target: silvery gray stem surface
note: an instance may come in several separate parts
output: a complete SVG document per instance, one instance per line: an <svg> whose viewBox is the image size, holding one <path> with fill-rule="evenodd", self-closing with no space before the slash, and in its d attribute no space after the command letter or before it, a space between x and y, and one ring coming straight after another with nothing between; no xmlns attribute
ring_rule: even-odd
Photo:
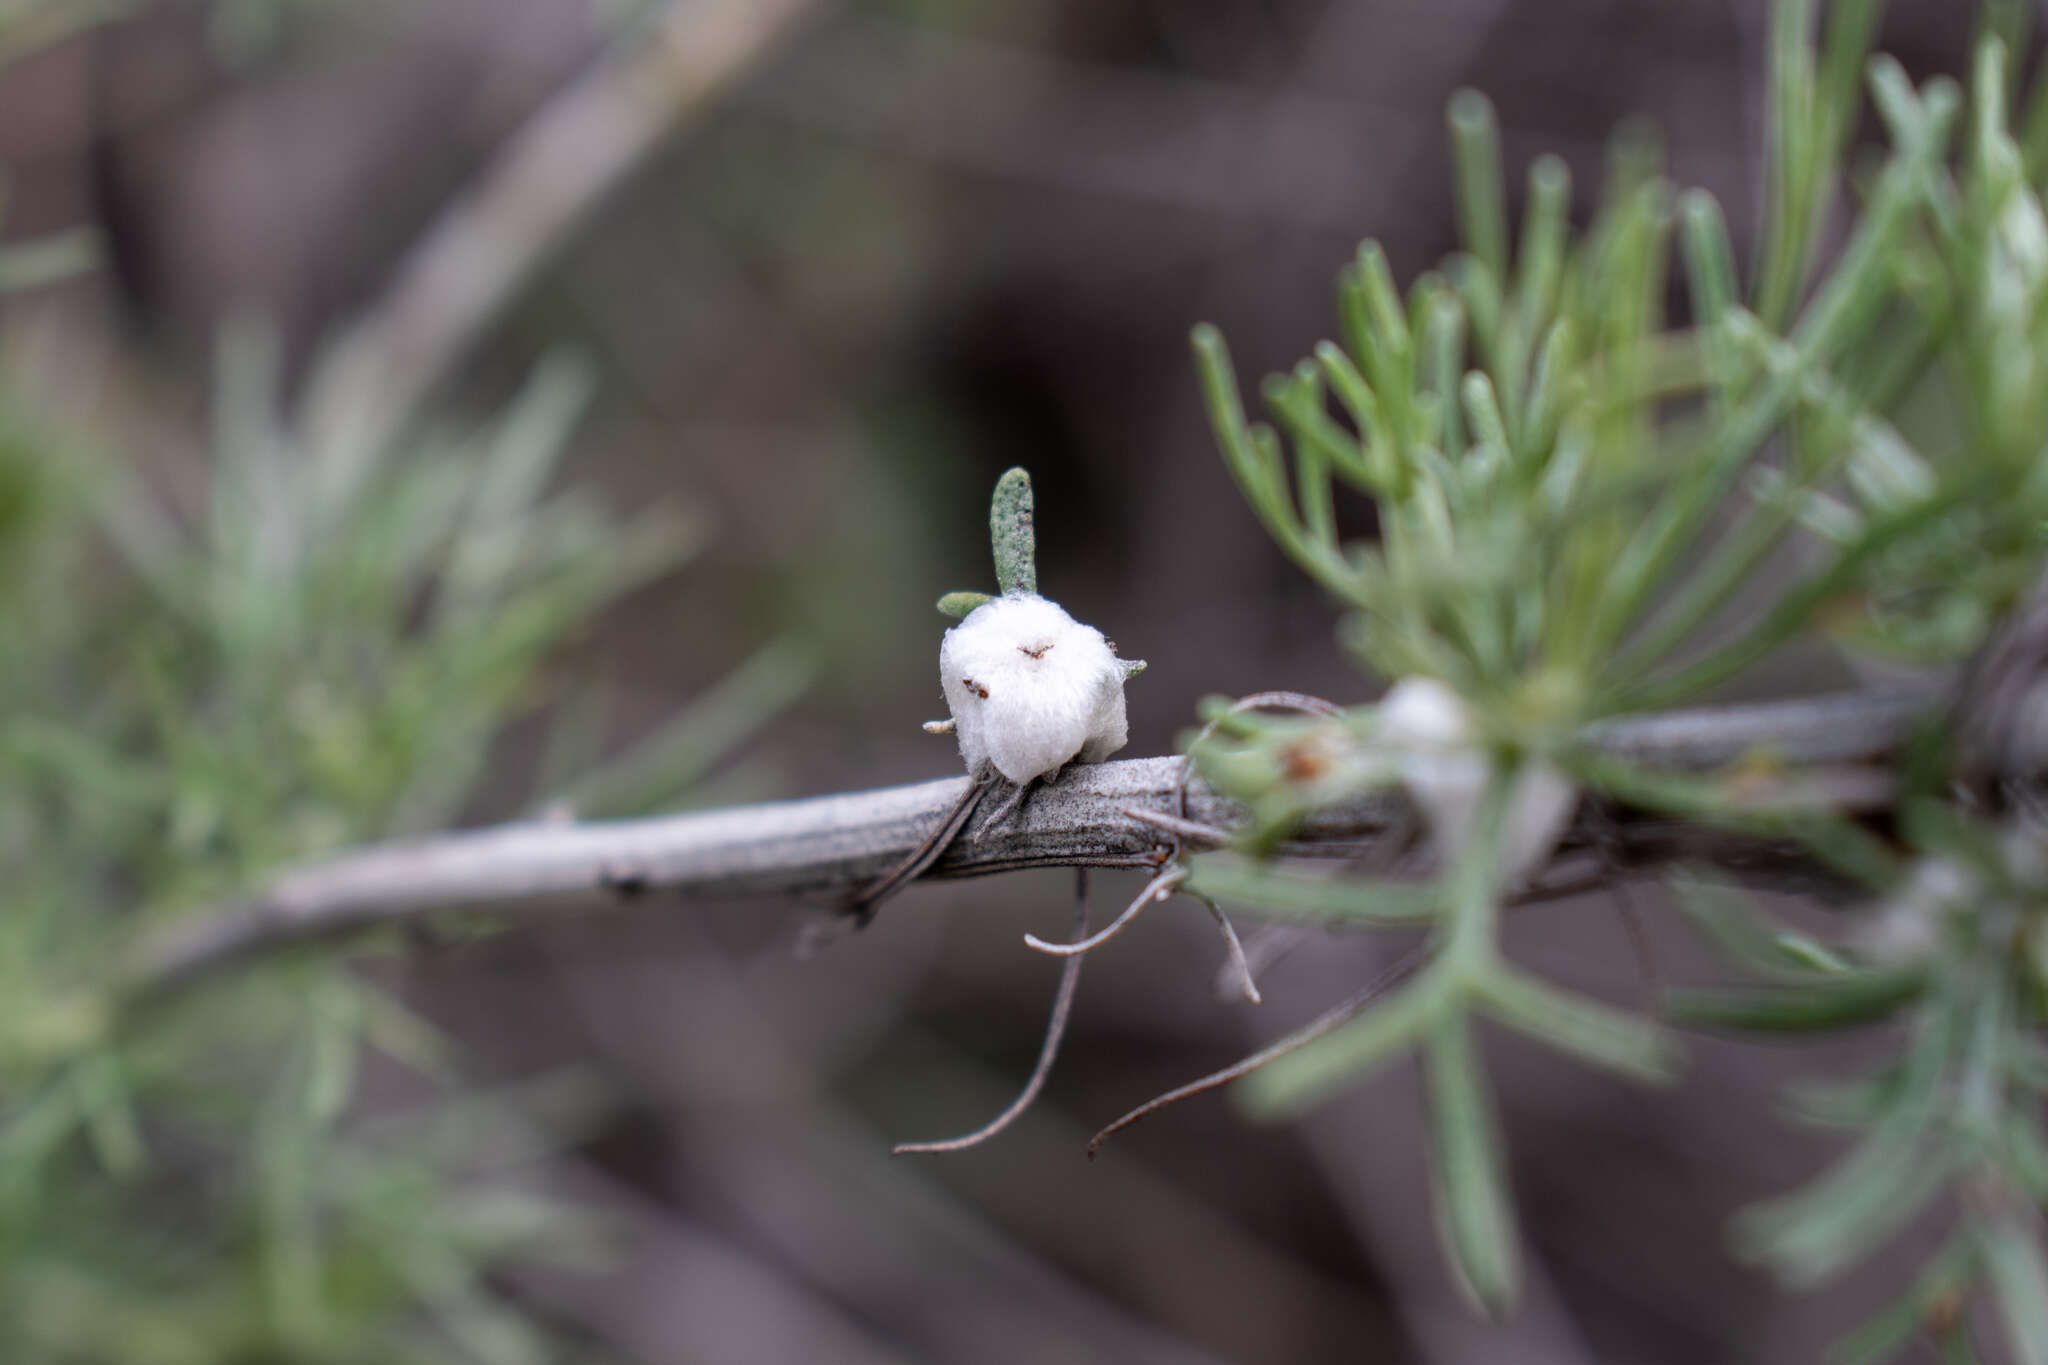
<svg viewBox="0 0 2048 1365"><path fill-rule="evenodd" d="M138 982L169 986L262 949L463 908L513 912L574 911L654 892L691 898L849 893L899 862L956 803L967 778L956 776L903 786L661 817L586 823L542 819L361 848L285 873L246 899L178 923L148 944L134 968ZM1858 770L1883 761L1939 699L1926 692L1861 692L1782 702L1670 713L1609 723L1587 732L1596 748L1671 769L1707 770L1761 751L1789 770ZM930 870L930 877L968 877L1042 866L1152 867L1162 860L1170 837L1125 812L1134 807L1178 815L1183 758L1168 756L1076 765L1037 787L1012 817L990 820L991 802ZM1348 854L1406 817L1401 796L1385 792L1316 813L1296 831L1290 851ZM1632 863L1717 855L1705 843L1674 837L1669 822L1649 822ZM1196 780L1187 787L1185 814L1196 822L1228 829L1242 821L1243 811ZM1851 781L1842 791L1883 790Z"/></svg>

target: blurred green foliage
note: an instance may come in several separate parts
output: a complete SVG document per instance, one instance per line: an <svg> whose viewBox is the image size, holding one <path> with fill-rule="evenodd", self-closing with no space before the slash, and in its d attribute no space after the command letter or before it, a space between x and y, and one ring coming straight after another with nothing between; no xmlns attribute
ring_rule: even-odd
<svg viewBox="0 0 2048 1365"><path fill-rule="evenodd" d="M33 54L99 26L132 17L145 8L145 0L0 0L0 64ZM288 36L293 21L324 8L338 8L332 0L205 0L211 42L224 61L246 62L268 54Z"/></svg>
<svg viewBox="0 0 2048 1365"><path fill-rule="evenodd" d="M1485 1015L1593 1065L1650 1080L1671 1075L1676 1048L1657 1026L1548 985L1508 962L1497 947L1525 783L1562 773L1580 792L1635 808L1792 838L1870 888L1877 916L1897 929L1882 946L1826 947L1759 919L1731 892L1699 891L1702 924L1766 985L1674 997L1675 1023L1822 1031L1897 1015L1910 1021L1898 1061L1867 1083L1831 1092L1823 1108L1870 1133L1828 1176L1741 1219L1737 1249L1805 1285L1855 1264L1946 1192L1957 1208L1955 1239L1895 1310L1844 1346L1857 1360L1888 1356L1923 1328L1968 1351L1964 1297L1981 1287L1996 1301L2018 1359L2048 1361L2039 1029L2048 1003L2048 902L2038 826L1957 805L1945 770L1913 774L1917 813L1904 851L1815 808L1757 801L1770 766L1709 776L1650 771L1588 750L1579 738L1593 721L1695 701L1787 650L1827 644L1912 665L1952 665L1976 651L2038 578L2048 540L2048 224L2039 188L2048 164L2048 82L2015 115L2010 54L2025 49L2028 7L1990 3L1968 92L1944 77L1917 88L1890 58L1866 59L1884 6L1873 0L1782 0L1773 18L1768 195L1759 257L1744 289L1718 205L1701 191L1673 192L1641 131L1618 138L1597 211L1575 232L1564 164L1546 157L1532 167L1518 240L1507 224L1497 129L1484 98L1461 92L1448 112L1465 249L1400 293L1380 248L1368 241L1338 281L1340 337L1261 389L1275 426L1246 419L1220 335L1198 327L1193 342L1219 445L1251 507L1291 558L1355 611L1344 636L1364 666L1388 679L1431 679L1457 697L1468 732L1422 757L1379 706L1312 721L1214 710L1193 752L1203 775L1254 810L1246 852L1196 859L1193 890L1292 916L1432 927L1432 949L1412 979L1338 1029L1318 1031L1241 1083L1254 1109L1290 1113L1411 1048L1424 1064L1443 1242L1461 1282L1486 1311L1507 1311L1519 1284L1511 1194L1470 1018ZM1470 817L1433 882L1307 880L1262 857L1305 813L1416 777L1413 762L1471 776ZM1347 544L1336 531L1340 487L1371 500L1378 540ZM1850 164L1865 75L1889 150ZM1689 319L1665 316L1673 258L1689 289ZM1846 239L1837 252L1817 249L1847 184Z"/></svg>
<svg viewBox="0 0 2048 1365"><path fill-rule="evenodd" d="M10 869L0 930L0 1360L34 1362L539 1361L565 1351L487 1284L486 1271L506 1254L586 1255L592 1240L578 1218L487 1177L545 1124L464 1087L445 1043L388 994L329 953L280 962L144 1007L122 995L128 948L166 919L242 889L282 864L356 842L444 827L464 813L507 723L569 693L546 661L620 594L682 563L702 537L694 520L657 507L625 520L554 477L591 383L579 364L547 361L500 417L478 425L419 430L381 450L308 449L277 414L277 354L261 332L243 328L221 351L211 457L202 477L166 489L30 415L16 393L0 388L0 862ZM767 651L620 764L587 771L606 718L582 705L545 792L602 813L670 801L805 685L808 661L786 643ZM402 1112L365 1114L352 1101L363 1049L382 1053L417 1081L421 1096Z"/></svg>
<svg viewBox="0 0 2048 1365"><path fill-rule="evenodd" d="M2025 49L2028 6L1990 0L1970 91L1867 61L1881 0L1834 0L1783 0L1774 19L1765 230L1746 286L1715 201L1670 187L1640 130L1618 139L1596 211L1575 230L1569 174L1555 158L1532 165L1519 232L1508 223L1497 128L1482 96L1460 94L1449 115L1464 250L1402 291L1371 242L1339 279L1339 338L1261 388L1274 426L1246 419L1219 335L1198 329L1195 345L1220 445L1253 510L1300 566L1356 611L1345 637L1371 671L1444 682L1468 705L1484 770L1468 833L1433 880L1309 880L1262 856L1302 814L1400 780L1372 707L1329 722L1226 716L1195 752L1204 775L1255 813L1245 850L1195 860L1191 891L1289 916L1432 930L1434 950L1419 975L1357 1017L1248 1078L1243 1094L1260 1111L1289 1113L1409 1051L1420 1057L1432 1117L1430 1155L1447 1254L1477 1304L1504 1312L1519 1286L1513 1200L1474 1025L1490 1019L1627 1078L1667 1080L1681 1055L1672 1034L1512 965L1498 947L1517 784L1542 769L1618 803L1793 836L1870 888L1892 935L1882 946L1825 944L1775 923L1726 888L1691 887L1688 909L1752 981L1668 1000L1672 1023L1790 1032L1903 1020L1899 1056L1864 1081L1802 1090L1802 1115L1867 1132L1837 1169L1741 1220L1737 1248L1800 1285L1838 1274L1944 1194L1958 1205L1953 1238L1896 1305L1843 1346L1872 1360L1929 1331L1967 1352L1966 1296L1988 1290L2021 1359L2048 1361L2048 1288L2036 1208L2048 1195L2040 1025L2048 981L2048 886L2035 843L1949 801L1940 775L1918 777L1902 848L1811 809L1760 807L1739 793L1757 772L1690 777L1634 769L1579 744L1587 723L1706 697L1789 647L1833 646L1918 666L1966 658L2039 572L2048 510L2048 215L2048 86L2014 107L2011 53ZM323 953L263 965L135 1017L121 992L126 949L155 926L326 849L448 825L473 804L504 726L562 695L546 661L609 601L685 559L698 534L686 518L622 518L552 483L589 379L571 363L548 363L496 422L412 432L388 448L308 448L277 413L277 356L260 332L242 331L221 352L212 448L204 475L156 487L0 388L0 862L11 871L0 922L0 1359L25 1362L538 1361L567 1352L496 1292L488 1272L507 1255L587 1254L592 1229L490 1175L549 1140L505 1098L466 1093L446 1043L363 975ZM809 655L776 643L623 758L601 766L602 699L570 703L532 798L621 813L664 805L805 686ZM0 62L130 10L127 0L0 0ZM751 241L802 230L802 182L777 169L710 208ZM214 35L229 58L265 51L309 0L212 0ZM0 288L32 287L81 266L92 244L70 236L0 252ZM421 1081L413 1108L369 1116L353 1101L366 1048ZM1032 22L1020 10L904 3L884 10L971 28ZM1851 148L1866 78L1889 148L1863 160ZM1379 539L1340 539L1336 498L1369 499ZM1840 251L1819 250L1846 187L1854 199ZM1666 316L1674 267L1691 316ZM840 517L873 541L880 516Z"/></svg>

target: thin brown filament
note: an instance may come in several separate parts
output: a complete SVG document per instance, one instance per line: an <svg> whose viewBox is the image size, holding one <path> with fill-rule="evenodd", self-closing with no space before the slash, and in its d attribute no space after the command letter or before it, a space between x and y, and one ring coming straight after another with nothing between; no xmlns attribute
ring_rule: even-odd
<svg viewBox="0 0 2048 1365"><path fill-rule="evenodd" d="M1645 921L1631 887L1625 879L1618 877L1606 884L1642 975L1646 1007L1654 1012L1663 993L1658 966Z"/></svg>
<svg viewBox="0 0 2048 1365"><path fill-rule="evenodd" d="M1254 974L1267 970L1282 960L1315 931L1310 925L1298 923L1264 923L1246 936L1240 946L1243 954L1245 971ZM1212 989L1220 1001L1242 995L1242 982L1237 964L1227 961L1216 974Z"/></svg>
<svg viewBox="0 0 2048 1365"><path fill-rule="evenodd" d="M1169 861L1115 920L1101 932L1090 936L1087 868L1076 868L1076 915L1073 941L1059 945L1026 934L1026 943L1035 950L1065 959L1038 1058L1022 1091L1007 1108L979 1129L952 1139L896 1144L892 1154L953 1152L972 1148L1000 1134L1028 1109L1043 1089L1063 1039L1085 955L1123 930L1147 904L1168 898L1190 872L1180 861L1187 836L1211 845L1228 841L1228 833L1186 818L1187 788L1193 772L1192 753L1184 761L1174 797L1179 816L1150 819L1174 835ZM1384 986L1377 983L1300 1032L1235 1067L1156 1099L1095 1136L1088 1149L1091 1158L1101 1142L1121 1128L1178 1099L1207 1089L1327 1032L1364 1007ZM961 831L994 778L984 766L947 820L906 862L862 893L855 906L865 917L880 900L929 867ZM1285 708L1334 719L1343 714L1334 704L1297 692L1266 692L1239 699L1229 713L1262 708ZM1224 935L1248 1000L1260 1001L1241 942L1221 909L1203 898ZM1014 814L1029 788L1025 783L990 821L992 825ZM1214 720L1202 732L1202 738L1213 732Z"/></svg>
<svg viewBox="0 0 2048 1365"><path fill-rule="evenodd" d="M1174 796L1177 815L1126 807L1126 814L1174 835L1167 866L1112 925L1086 945L1070 945L1065 952L1085 952L1114 936L1152 899L1165 899L1188 873L1181 861L1191 843L1217 848L1230 842L1230 832L1188 818L1187 796L1195 765L1194 749L1216 729L1220 716L1204 725L1183 760ZM1341 719L1342 709L1325 699L1290 691L1267 691L1238 698L1224 715L1256 709L1288 709L1329 719ZM1206 897L1200 897L1220 928L1245 998L1252 1004L1263 1002L1239 937L1222 908ZM1060 951L1042 943L1026 939L1042 951ZM1167 881L1168 874L1177 872L1171 881Z"/></svg>
<svg viewBox="0 0 2048 1365"><path fill-rule="evenodd" d="M1074 954L1064 962L1039 1054L1029 1079L1015 1100L991 1121L975 1131L952 1139L897 1144L891 1154L954 1152L971 1148L1000 1134L1029 1108L1041 1091L1051 1071L1069 1019L1085 954ZM1074 933L1077 938L1086 934L1089 918L1088 869L1076 868L1076 907Z"/></svg>
<svg viewBox="0 0 2048 1365"><path fill-rule="evenodd" d="M1252 968L1244 948L1228 916L1211 898L1197 894L1196 898L1207 908L1217 924L1227 944L1230 965L1247 1003L1262 1004L1263 1000L1254 980Z"/></svg>
<svg viewBox="0 0 2048 1365"><path fill-rule="evenodd" d="M1640 912L1619 853L1620 833L1611 811L1604 802L1595 802L1596 846L1608 893L1615 907L1641 974L1647 1003L1653 1010L1661 994L1660 973L1644 919Z"/></svg>
<svg viewBox="0 0 2048 1365"><path fill-rule="evenodd" d="M1369 984L1299 1030L1228 1066L1161 1095L1130 1111L1093 1135L1086 1150L1091 1160L1110 1137L1172 1104L1217 1088L1239 1078L1327 1034L1353 1018L1384 993L1406 979L1426 960L1430 946L1427 940L1407 952Z"/></svg>
<svg viewBox="0 0 2048 1365"><path fill-rule="evenodd" d="M986 831L994 829L1009 822L1018 815L1038 778L1034 778L1020 784L1003 783L1011 788L1001 806L989 815L981 827ZM991 771L991 780L993 785L994 775Z"/></svg>
<svg viewBox="0 0 2048 1365"><path fill-rule="evenodd" d="M1089 1142L1088 1153L1091 1158L1108 1138L1152 1114L1175 1103L1224 1085L1326 1034L1356 1015L1374 1000L1413 975L1426 958L1431 943L1427 940L1411 949L1365 987L1307 1025L1231 1065L1150 1100L1099 1131ZM1517 909L1602 890L1612 885L1610 874L1603 872L1566 883L1530 889L1506 901L1503 908Z"/></svg>
<svg viewBox="0 0 2048 1365"><path fill-rule="evenodd" d="M1151 825L1174 835L1181 845L1193 844L1202 846L1219 847L1228 843L1232 837L1229 831L1198 821L1136 806L1123 807L1123 814L1141 823Z"/></svg>
<svg viewBox="0 0 2048 1365"><path fill-rule="evenodd" d="M1049 942L1031 934L1024 935L1025 943L1035 950L1052 956L1067 957L1088 953L1116 936L1132 921L1145 906L1156 900L1162 901L1170 897L1175 887L1190 874L1186 867L1175 864L1165 868L1152 878L1115 920L1098 933L1076 941L1062 944Z"/></svg>
<svg viewBox="0 0 2048 1365"><path fill-rule="evenodd" d="M932 866L956 840L994 780L993 770L985 765L974 774L949 815L902 863L857 893L849 907L863 925L871 918L879 904Z"/></svg>

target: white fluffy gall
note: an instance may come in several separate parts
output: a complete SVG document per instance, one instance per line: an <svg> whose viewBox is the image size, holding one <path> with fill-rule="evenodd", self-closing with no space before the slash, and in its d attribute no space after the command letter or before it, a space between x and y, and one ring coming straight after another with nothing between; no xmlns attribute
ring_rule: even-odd
<svg viewBox="0 0 2048 1365"><path fill-rule="evenodd" d="M1012 593L980 605L945 634L940 653L941 681L962 755L971 773L986 759L1008 780L1019 785L1054 773L1070 761L1099 762L1122 747L1128 738L1123 684L1131 667L1118 658L1100 631L1077 622L1057 604L1034 594Z"/></svg>

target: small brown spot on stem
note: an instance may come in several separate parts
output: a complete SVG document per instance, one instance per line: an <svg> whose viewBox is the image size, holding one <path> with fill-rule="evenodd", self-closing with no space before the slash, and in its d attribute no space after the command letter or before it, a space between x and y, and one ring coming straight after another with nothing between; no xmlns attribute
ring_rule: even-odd
<svg viewBox="0 0 2048 1365"><path fill-rule="evenodd" d="M1324 745L1312 738L1287 747L1281 754L1282 767L1288 781L1300 783L1311 782L1323 777L1329 769L1329 758Z"/></svg>

